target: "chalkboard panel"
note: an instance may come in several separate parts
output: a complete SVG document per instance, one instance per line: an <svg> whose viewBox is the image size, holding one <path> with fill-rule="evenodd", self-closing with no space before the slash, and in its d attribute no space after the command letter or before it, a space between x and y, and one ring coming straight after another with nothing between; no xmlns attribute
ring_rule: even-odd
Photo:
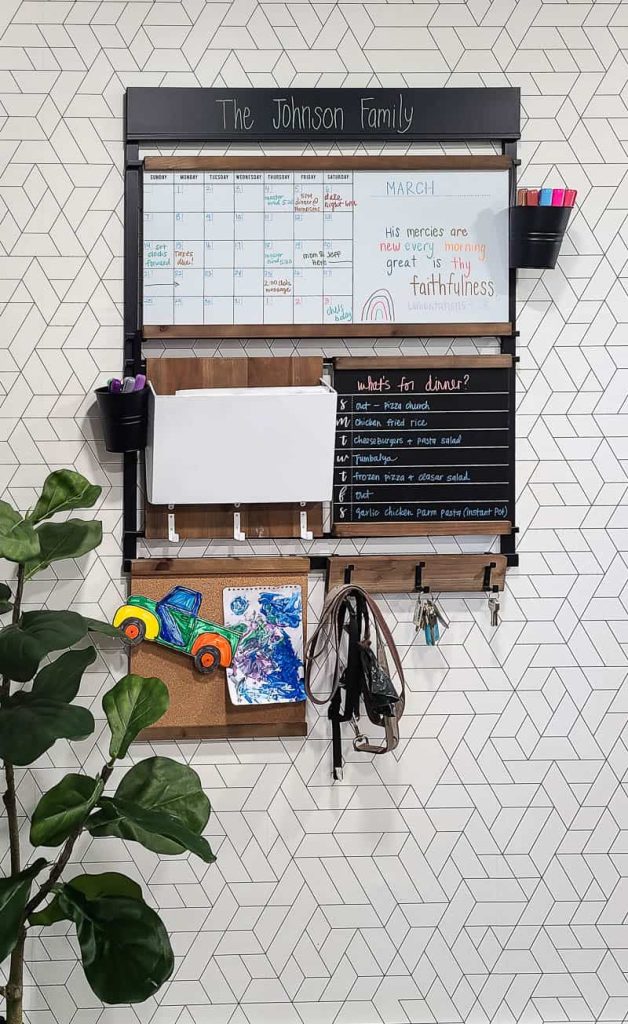
<svg viewBox="0 0 628 1024"><path fill-rule="evenodd" d="M130 87L126 94L126 139L138 142L154 140L258 142L331 141L401 141L406 143L431 140L472 139L518 139L520 135L520 89L507 87L477 88L374 89L344 88L340 89L214 88L166 88L161 87Z"/></svg>
<svg viewBox="0 0 628 1024"><path fill-rule="evenodd" d="M345 535L428 532L431 525L441 534L448 525L448 532L490 532L495 524L507 525L512 519L513 466L512 395L512 359L507 356L488 357L398 360L387 366L385 360L337 360L333 384L338 393L333 508L334 532Z"/></svg>

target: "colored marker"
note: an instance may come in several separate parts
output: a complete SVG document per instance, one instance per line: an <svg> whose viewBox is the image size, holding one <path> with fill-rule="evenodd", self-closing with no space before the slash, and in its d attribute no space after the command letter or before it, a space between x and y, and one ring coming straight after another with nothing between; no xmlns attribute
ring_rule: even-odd
<svg viewBox="0 0 628 1024"><path fill-rule="evenodd" d="M527 192L527 206L539 206L539 189L529 189Z"/></svg>
<svg viewBox="0 0 628 1024"><path fill-rule="evenodd" d="M135 381L135 377L129 376L124 378L122 384L122 393L128 393L134 391Z"/></svg>
<svg viewBox="0 0 628 1024"><path fill-rule="evenodd" d="M539 206L552 206L552 201L553 189L549 188L541 188L539 196Z"/></svg>
<svg viewBox="0 0 628 1024"><path fill-rule="evenodd" d="M110 393L120 393L122 386L122 382L118 378L114 378L109 380L108 385Z"/></svg>
<svg viewBox="0 0 628 1024"><path fill-rule="evenodd" d="M556 188L552 190L552 201L551 206L557 206L562 207L564 204L565 192L565 188Z"/></svg>
<svg viewBox="0 0 628 1024"><path fill-rule="evenodd" d="M142 390L146 385L146 376L143 374L137 374L135 380L134 391L138 391Z"/></svg>
<svg viewBox="0 0 628 1024"><path fill-rule="evenodd" d="M566 189L565 192L564 205L567 207L574 207L577 194L577 190L573 189Z"/></svg>

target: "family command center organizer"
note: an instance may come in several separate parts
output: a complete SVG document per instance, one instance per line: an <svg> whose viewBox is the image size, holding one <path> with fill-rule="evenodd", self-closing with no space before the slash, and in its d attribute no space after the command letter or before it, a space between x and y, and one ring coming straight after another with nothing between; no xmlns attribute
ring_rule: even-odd
<svg viewBox="0 0 628 1024"><path fill-rule="evenodd" d="M393 584L479 590L503 587L504 567L518 563L515 551L514 432L516 337L516 273L509 261L509 211L515 200L520 119L518 89L194 89L130 88L125 99L125 373L147 372L153 388L147 461L148 493L143 529L138 527L138 452L124 454L124 563L135 579L159 571L177 573L176 561L136 560L137 539L234 537L268 538L319 536L357 537L475 534L499 536L501 555L458 555L455 567L429 554L421 561L377 560L362 577L383 590ZM310 356L229 359L143 358L144 340L160 339L175 356L177 339L230 338L387 338L407 336L494 337L500 342L498 355L323 359ZM292 410L276 430L293 420L290 454L317 468L315 490L291 493L266 472L267 491L238 489L238 472L252 430L208 437L202 423L221 423L220 401L232 398L231 415L258 389L260 436L268 387ZM460 143L456 155L285 156L270 147L259 155L156 155L154 146L282 144L376 143ZM334 569L327 559L310 558L309 566L360 579L360 557ZM301 387L321 402L320 431L310 432ZM212 468L212 447L231 443L233 457ZM464 143L492 143L493 153L476 157L462 151ZM340 404L334 417L329 417L330 381ZM259 437L249 450L249 483ZM203 450L203 467L194 463L193 447ZM205 559L193 572L212 576ZM285 727L300 732L303 720ZM168 450L174 432L181 443ZM329 526L323 511L330 501Z"/></svg>
<svg viewBox="0 0 628 1024"><path fill-rule="evenodd" d="M313 389L322 403L326 373L345 408L338 408L334 449L331 533L340 536L482 533L499 535L501 550L515 564L514 453L515 271L509 266L509 211L516 194L516 144L520 134L518 89L321 90L128 89L126 99L125 240L125 370L144 370L143 340L215 337L496 336L501 355L409 360L337 360L335 366L293 357L289 368L279 360L202 360L153 360L149 375L154 389L148 463L147 537L174 537L173 514L181 537L234 536L234 508L238 507L240 537L323 536L322 499L331 477L329 441L322 416L319 440L303 427L309 418L296 386ZM223 464L214 491L190 465L190 451L198 441L198 416L215 416L220 396L176 394L200 388L290 387L295 393L286 395L306 461L320 473L316 491L297 497L273 483L271 491L237 489L237 463L245 445L233 439L233 465ZM149 146L173 143L437 142L478 141L497 144L500 151L483 155L284 156L151 155ZM136 554L138 455L125 454L124 556L127 568ZM382 371L398 398L372 391L367 418L357 406L357 387L376 387ZM172 414L182 436L177 459L158 438L172 434ZM419 401L391 410L390 403L404 397L409 380ZM248 400L240 390L233 390L233 407Z"/></svg>

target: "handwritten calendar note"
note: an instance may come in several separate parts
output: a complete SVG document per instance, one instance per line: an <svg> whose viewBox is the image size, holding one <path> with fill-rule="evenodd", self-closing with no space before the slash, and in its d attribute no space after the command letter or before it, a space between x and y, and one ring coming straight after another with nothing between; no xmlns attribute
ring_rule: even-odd
<svg viewBox="0 0 628 1024"><path fill-rule="evenodd" d="M374 171L322 170L144 172L144 324L151 325L426 323L504 322L508 320L508 229L509 183L507 171Z"/></svg>

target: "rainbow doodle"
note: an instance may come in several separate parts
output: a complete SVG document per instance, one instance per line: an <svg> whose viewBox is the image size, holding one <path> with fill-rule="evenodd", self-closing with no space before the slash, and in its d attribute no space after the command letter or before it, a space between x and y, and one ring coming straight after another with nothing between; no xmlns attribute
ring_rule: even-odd
<svg viewBox="0 0 628 1024"><path fill-rule="evenodd" d="M373 292L366 301L363 306L361 316L362 322L394 322L394 304L393 299L389 291L384 287Z"/></svg>

